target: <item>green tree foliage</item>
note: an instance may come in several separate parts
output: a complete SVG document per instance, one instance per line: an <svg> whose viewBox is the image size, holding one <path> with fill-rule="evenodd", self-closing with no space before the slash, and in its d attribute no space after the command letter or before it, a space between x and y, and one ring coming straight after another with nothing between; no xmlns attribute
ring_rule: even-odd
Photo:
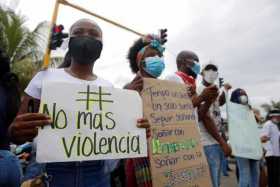
<svg viewBox="0 0 280 187"><path fill-rule="evenodd" d="M29 82L37 71L40 69L39 67L42 62L43 55L46 44L47 32L49 28L49 24L46 22L42 22L32 31L25 26L26 19L24 16L17 14L12 10L5 7L1 7L1 2L0 5L0 46L4 51L10 59L12 72L13 72L19 77L20 83L21 93L25 89Z"/></svg>
<svg viewBox="0 0 280 187"><path fill-rule="evenodd" d="M5 51L10 58L12 64L16 62L21 61L26 58L36 61L42 59L44 49L46 42L46 31L49 25L45 22L38 24L36 28L32 32L24 25L26 21L25 17L21 16L22 15L17 14L11 10L2 8L0 4L0 47L7 50Z"/></svg>
<svg viewBox="0 0 280 187"><path fill-rule="evenodd" d="M21 93L23 93L24 90L27 86L30 81L37 71L39 71L40 67L32 62L32 60L26 58L21 61L18 61L13 64L12 68L12 72L13 72L18 76L19 80Z"/></svg>

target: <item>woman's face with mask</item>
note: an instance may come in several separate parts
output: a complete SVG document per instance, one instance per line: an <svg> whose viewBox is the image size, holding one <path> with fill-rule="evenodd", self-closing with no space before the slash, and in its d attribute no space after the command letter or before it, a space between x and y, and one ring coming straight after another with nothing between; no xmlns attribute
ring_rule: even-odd
<svg viewBox="0 0 280 187"><path fill-rule="evenodd" d="M146 47L143 55L141 59L138 64L138 66L142 75L149 77L156 78L160 76L163 71L165 67L163 56L159 51L149 46L147 47Z"/></svg>
<svg viewBox="0 0 280 187"><path fill-rule="evenodd" d="M103 45L102 44L102 32L99 26L95 23L89 20L84 19L86 20L81 20L77 22L71 27L70 31L69 52L75 63L84 64L90 64L95 62L100 56L102 49Z"/></svg>
<svg viewBox="0 0 280 187"><path fill-rule="evenodd" d="M240 104L247 105L248 103L248 98L247 94L243 89L242 91L241 89L239 98Z"/></svg>

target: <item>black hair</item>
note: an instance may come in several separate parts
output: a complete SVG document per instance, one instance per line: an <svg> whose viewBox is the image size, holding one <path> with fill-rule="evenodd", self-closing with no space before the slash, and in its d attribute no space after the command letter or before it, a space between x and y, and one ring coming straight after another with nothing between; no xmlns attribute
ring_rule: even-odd
<svg viewBox="0 0 280 187"><path fill-rule="evenodd" d="M128 53L127 58L129 62L132 73L136 74L139 70L139 68L137 62L137 55L140 50L144 47L148 45L148 43L143 42L142 38L139 39L134 42L134 43L129 49Z"/></svg>
<svg viewBox="0 0 280 187"><path fill-rule="evenodd" d="M69 51L67 51L64 57L62 64L59 65L58 68L65 68L70 67L71 63L71 57Z"/></svg>
<svg viewBox="0 0 280 187"><path fill-rule="evenodd" d="M20 103L19 78L13 73L10 70L10 60L0 48L0 86L4 89L5 93L7 96L7 102L8 104L6 105L7 117L7 127L12 122L16 115L19 109Z"/></svg>
<svg viewBox="0 0 280 187"><path fill-rule="evenodd" d="M216 65L212 64L207 64L207 65L202 69L207 71L208 70L218 71L218 67Z"/></svg>
<svg viewBox="0 0 280 187"><path fill-rule="evenodd" d="M241 104L241 102L239 98L240 98L240 96L244 94L248 97L247 93L244 89L238 88L234 90L231 95L230 101L237 104ZM249 108L252 109L252 106L248 103Z"/></svg>
<svg viewBox="0 0 280 187"><path fill-rule="evenodd" d="M234 103L240 104L240 102L239 98L241 95L242 89L240 88L238 88L234 90L231 95L230 101Z"/></svg>

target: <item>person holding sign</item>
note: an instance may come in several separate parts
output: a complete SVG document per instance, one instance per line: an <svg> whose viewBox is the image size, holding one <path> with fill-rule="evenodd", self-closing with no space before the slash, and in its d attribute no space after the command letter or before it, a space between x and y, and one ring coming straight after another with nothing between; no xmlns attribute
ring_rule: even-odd
<svg viewBox="0 0 280 187"><path fill-rule="evenodd" d="M167 75L165 79L171 81L179 83L186 84L192 97L192 102L194 106L195 107L199 106L202 103L206 101L210 101L217 97L218 95L218 89L214 86L206 88L200 95L197 95L196 90L196 79L200 71L199 57L193 52L191 51L182 51L177 55L176 62L178 71L176 73L169 75ZM208 111L207 107L202 107L205 109L202 109ZM201 111L201 115L202 113L206 111Z"/></svg>
<svg viewBox="0 0 280 187"><path fill-rule="evenodd" d="M246 158L244 157L237 156L235 157L236 159L238 168L239 178L239 187L255 187L259 186L259 179L260 171L259 160ZM243 105L251 109L251 106L249 105L249 101L247 93L242 89L238 88L233 91L231 95L230 101L233 103ZM251 150L246 150L249 148L242 148L245 150L238 150L241 152L246 152ZM240 134L231 134L237 138L239 138L235 136L240 136ZM248 134L244 134L242 135L249 136L249 134ZM249 133L251 132L247 132L241 131L245 133ZM245 142L241 142L245 144L247 143ZM255 128L257 129L257 125ZM241 115L240 118L242 117L243 118Z"/></svg>
<svg viewBox="0 0 280 187"><path fill-rule="evenodd" d="M198 117L205 122L205 127L209 132L216 140L221 145L225 155L230 155L231 151L230 147L227 144L219 134L212 119L208 113L209 108L216 99L218 95L218 88L214 85L209 86L206 88L199 94L196 93L196 79L200 71L199 57L194 52L190 51L182 51L177 55L176 62L178 71L174 74L169 75L164 79L180 83L185 84L189 87L192 97L192 102L194 107L198 107Z"/></svg>
<svg viewBox="0 0 280 187"><path fill-rule="evenodd" d="M56 69L51 69L39 72L31 81L25 91L26 94L23 99L19 114L10 126L9 131L10 136L14 142L20 144L28 141L32 141L37 136L39 127L50 125L52 122L50 117L43 114L37 114L39 107L42 91L42 82L47 80L50 81L61 81L71 83L89 83L93 85L105 87L114 87L111 83L98 76L93 73L94 64L99 57L101 53L103 45L102 38L102 30L94 21L87 19L80 19L71 26L70 30L69 53L71 61L70 66L66 68ZM74 162L48 163L45 166L45 171L49 179L48 183L50 187L60 187L65 186L69 187L73 186L90 187L110 187L110 174L117 162L116 160L104 161L106 160L97 160L95 161ZM32 114L28 110L28 106L32 101L34 104L34 110ZM48 153L52 155L56 153ZM67 93L64 94L67 98Z"/></svg>
<svg viewBox="0 0 280 187"><path fill-rule="evenodd" d="M220 135L213 120L208 111L212 104L216 99L218 95L218 88L214 85L209 85L205 88L197 93L196 92L196 79L200 71L199 57L194 52L190 51L183 51L178 54L176 61L178 70L175 74L169 75L165 78L168 80L180 83L185 84L191 87L192 93L192 100L194 107L198 107L197 113L199 121L202 121L208 133L220 144L223 151L224 151L225 155L229 155L231 151L230 147L227 144ZM210 171L212 179L212 182L215 187L219 186L219 182L218 177L219 176L218 169L215 173L212 168L210 164Z"/></svg>
<svg viewBox="0 0 280 187"><path fill-rule="evenodd" d="M162 45L167 41L163 39L166 37L162 38L152 35L147 35L147 36L136 41L133 46L129 49L128 56L129 61L131 69L136 75L134 79L130 83L125 86L125 89L137 90L140 94L143 88L143 78L158 78L164 70L165 66L163 58L164 47L163 49ZM131 187L152 187L152 183L149 159L147 158L137 158L133 159L127 159L125 168L126 172L126 186ZM144 127L148 128L150 126L146 120L146 124Z"/></svg>
<svg viewBox="0 0 280 187"><path fill-rule="evenodd" d="M222 138L218 133L221 127L222 123L221 113L219 107L225 103L225 93L223 92L212 104L209 109L209 113L214 122L214 126L216 134L216 138L205 128L203 121L199 121L199 127L201 135L201 139L207 159L209 166L213 184L214 187L218 187L220 184L221 162L224 155L223 150L222 152L221 146L216 139L220 139ZM215 65L210 63L206 64L201 73L203 78L201 85L197 89L198 94L202 93L204 89L215 84L214 84L218 77L218 67ZM224 84L224 88L228 90L232 87L228 84Z"/></svg>
<svg viewBox="0 0 280 187"><path fill-rule="evenodd" d="M265 150L266 148L266 154L265 154L268 172L268 179L269 187L273 187L280 186L280 110L278 109L274 109L269 112L268 116L269 120L264 124L261 134L261 139L263 143L266 143Z"/></svg>

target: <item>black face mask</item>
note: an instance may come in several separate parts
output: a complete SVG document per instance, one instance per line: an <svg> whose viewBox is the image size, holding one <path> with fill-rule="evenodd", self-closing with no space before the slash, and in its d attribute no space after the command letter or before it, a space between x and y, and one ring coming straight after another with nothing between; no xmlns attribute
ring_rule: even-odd
<svg viewBox="0 0 280 187"><path fill-rule="evenodd" d="M78 37L71 37L69 43L69 52L71 57L74 58L75 62L81 64L87 64L94 63L100 56L103 46L102 42L91 37L85 36L80 36Z"/></svg>

